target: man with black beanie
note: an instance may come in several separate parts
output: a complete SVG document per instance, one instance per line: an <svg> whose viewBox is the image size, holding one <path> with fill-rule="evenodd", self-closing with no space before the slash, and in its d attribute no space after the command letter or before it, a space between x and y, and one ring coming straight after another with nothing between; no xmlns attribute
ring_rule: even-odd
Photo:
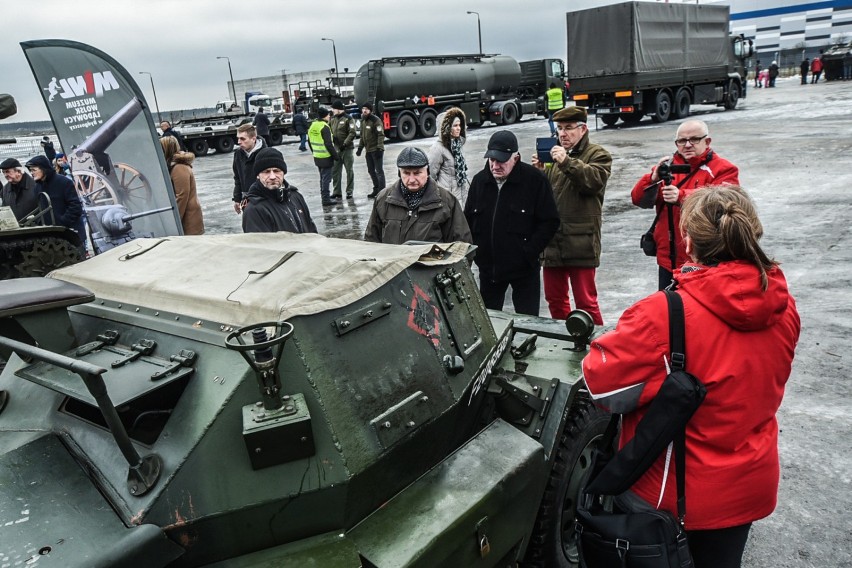
<svg viewBox="0 0 852 568"><path fill-rule="evenodd" d="M257 179L251 186L247 195L247 204L243 212L242 226L245 233L256 232L272 232L285 231L295 233L317 233L317 229L311 217L306 203L296 187L286 182L285 178L287 167L282 155L279 151L273 148L263 148L256 155L253 166L253 171Z"/></svg>

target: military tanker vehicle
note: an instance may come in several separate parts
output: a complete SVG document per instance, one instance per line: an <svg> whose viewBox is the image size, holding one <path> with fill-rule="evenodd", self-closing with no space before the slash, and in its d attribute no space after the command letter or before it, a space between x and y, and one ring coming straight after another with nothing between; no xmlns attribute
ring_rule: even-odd
<svg viewBox="0 0 852 568"><path fill-rule="evenodd" d="M366 102L372 103L376 114L383 120L386 136L404 141L411 140L417 136L428 137L435 135L438 114L453 106L460 107L465 113L469 125L479 125L486 122L497 124L512 124L527 114L543 113L546 108L545 93L552 81L562 86L565 74L564 62L558 59L545 59L519 63L512 57L493 54L462 54L456 55L390 57L370 61L360 67L354 79L355 103L360 106Z"/></svg>
<svg viewBox="0 0 852 568"><path fill-rule="evenodd" d="M591 404L579 372L593 327L587 314L575 311L566 322L486 311L474 281L466 243L390 245L280 233L137 239L45 277L0 282L0 351L9 360L0 378L5 407L0 406L0 558L21 565L76 567L129 566L162 567L438 567L573 566L574 500L589 457L609 418Z"/></svg>

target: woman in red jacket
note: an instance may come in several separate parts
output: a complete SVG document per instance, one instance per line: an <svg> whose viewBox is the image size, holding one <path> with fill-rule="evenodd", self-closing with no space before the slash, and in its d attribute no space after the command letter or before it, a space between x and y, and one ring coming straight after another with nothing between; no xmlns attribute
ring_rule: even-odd
<svg viewBox="0 0 852 568"><path fill-rule="evenodd" d="M700 379L708 389L706 398L689 423L686 432L686 528L696 567L738 568L752 522L770 515L776 505L779 477L777 410L781 403L800 330L800 320L782 272L757 244L763 229L748 195L738 186L701 188L686 198L681 215L681 229L685 236L687 252L694 262L685 264L674 278L683 301L685 313L686 370ZM670 349L666 296L658 291L625 311L614 330L596 339L583 363L584 377L594 401L609 410L624 414L620 446L629 441L668 372ZM677 513L674 463L664 452L631 490L657 508Z"/></svg>

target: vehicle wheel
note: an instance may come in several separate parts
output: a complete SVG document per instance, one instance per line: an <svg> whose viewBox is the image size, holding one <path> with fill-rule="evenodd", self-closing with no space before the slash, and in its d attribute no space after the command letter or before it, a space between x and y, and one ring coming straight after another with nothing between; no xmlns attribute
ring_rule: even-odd
<svg viewBox="0 0 852 568"><path fill-rule="evenodd" d="M617 122L620 116L616 114L602 114L600 117L602 122L607 126L614 126Z"/></svg>
<svg viewBox="0 0 852 568"><path fill-rule="evenodd" d="M640 111L635 111L631 113L622 114L621 117L624 122L630 125L635 125L642 121L643 116L644 118L644 113Z"/></svg>
<svg viewBox="0 0 852 568"><path fill-rule="evenodd" d="M555 455L554 463L531 536L524 565L545 568L575 568L579 562L575 529L575 512L580 491L590 470L592 453L605 431L611 415L595 407L588 399L579 399L572 407Z"/></svg>
<svg viewBox="0 0 852 568"><path fill-rule="evenodd" d="M209 147L207 141L203 139L197 139L189 142L189 148L192 153L197 157L204 156L208 153Z"/></svg>
<svg viewBox="0 0 852 568"><path fill-rule="evenodd" d="M269 137L270 145L273 146L281 145L283 142L283 135L281 131L276 130L270 132Z"/></svg>
<svg viewBox="0 0 852 568"><path fill-rule="evenodd" d="M234 146L234 139L230 136L221 136L215 140L215 148L218 153L229 153L233 150Z"/></svg>
<svg viewBox="0 0 852 568"><path fill-rule="evenodd" d="M741 88L739 83L735 81L731 80L728 86L728 93L724 103L724 108L727 110L731 110L735 109L738 103L741 93Z"/></svg>
<svg viewBox="0 0 852 568"><path fill-rule="evenodd" d="M518 111L516 106L512 103L508 103L503 106L502 114L503 120L503 125L510 125L515 123L518 119Z"/></svg>
<svg viewBox="0 0 852 568"><path fill-rule="evenodd" d="M681 88L677 93L675 97L674 110L674 114L676 118L686 118L690 115L691 97L688 88Z"/></svg>
<svg viewBox="0 0 852 568"><path fill-rule="evenodd" d="M671 115L672 107L671 97L667 91L662 90L656 95L655 113L653 117L654 122L660 123L668 121Z"/></svg>
<svg viewBox="0 0 852 568"><path fill-rule="evenodd" d="M435 135L437 128L437 115L434 111L426 110L421 115L419 119L419 128L421 136L426 137L431 137Z"/></svg>
<svg viewBox="0 0 852 568"><path fill-rule="evenodd" d="M402 115L398 118L396 130L398 139L402 141L410 141L415 137L417 128L417 123L413 115L407 113Z"/></svg>

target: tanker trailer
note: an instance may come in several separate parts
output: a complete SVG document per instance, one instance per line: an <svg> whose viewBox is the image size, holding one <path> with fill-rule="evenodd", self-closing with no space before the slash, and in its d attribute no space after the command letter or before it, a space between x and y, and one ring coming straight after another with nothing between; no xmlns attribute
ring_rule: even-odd
<svg viewBox="0 0 852 568"><path fill-rule="evenodd" d="M463 55L452 55L392 57L369 61L358 70L354 82L355 101L359 106L369 101L383 121L385 132L389 137L407 141L417 136L429 137L434 135L437 128L436 119L439 113L457 105L465 112L469 127L489 122L496 124L513 124L525 114L542 113L545 105L544 92L551 81L561 82L564 75L564 62L555 59L537 60L543 64L538 66L548 77L531 77L514 58L502 55Z"/></svg>

